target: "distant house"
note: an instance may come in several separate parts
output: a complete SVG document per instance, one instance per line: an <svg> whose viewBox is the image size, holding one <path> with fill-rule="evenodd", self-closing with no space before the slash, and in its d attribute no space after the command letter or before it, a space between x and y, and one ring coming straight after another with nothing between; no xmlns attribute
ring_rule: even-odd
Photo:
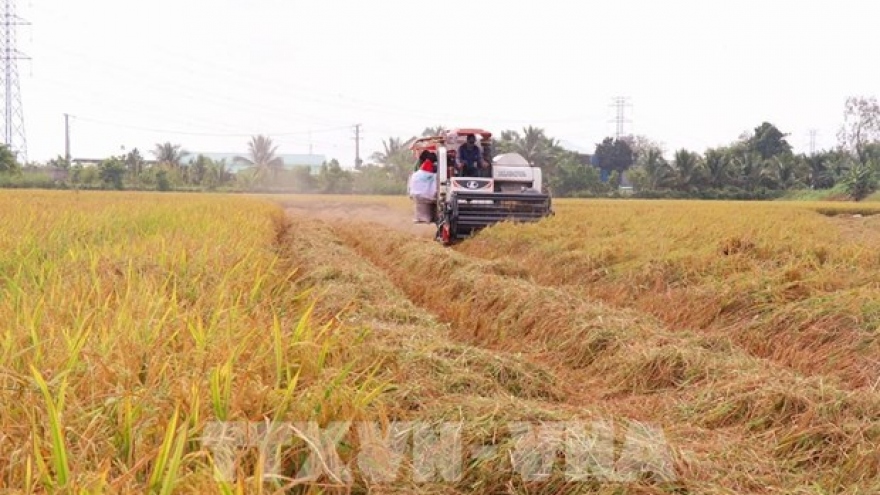
<svg viewBox="0 0 880 495"><path fill-rule="evenodd" d="M109 158L75 158L71 159L71 164L75 166L78 165L84 167L96 167ZM156 164L156 161L147 159L143 161L143 166L151 166Z"/></svg>
<svg viewBox="0 0 880 495"><path fill-rule="evenodd" d="M75 166L78 165L84 167L94 167L99 165L105 159L89 158L73 158L70 163Z"/></svg>
<svg viewBox="0 0 880 495"><path fill-rule="evenodd" d="M218 161L225 160L227 168L231 173L237 173L248 168L248 165L241 163L236 163L235 157L240 156L245 158L249 158L248 153L226 153L204 152L191 151L183 160L183 164L189 164L197 159L199 155L205 156L213 161ZM284 168L290 170L298 166L308 166L312 174L317 174L326 159L325 155L305 154L279 154L278 157L282 159Z"/></svg>

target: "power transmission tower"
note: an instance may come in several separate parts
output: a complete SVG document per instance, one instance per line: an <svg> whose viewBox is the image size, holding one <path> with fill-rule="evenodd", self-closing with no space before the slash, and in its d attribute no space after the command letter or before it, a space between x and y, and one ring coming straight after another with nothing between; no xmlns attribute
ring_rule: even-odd
<svg viewBox="0 0 880 495"><path fill-rule="evenodd" d="M626 97L619 96L614 98L612 104L616 109L616 115L614 119L610 121L616 124L616 133L615 135L616 139L620 139L624 134L624 124L628 123L632 123L632 120L626 118L626 108L632 106L629 102L629 98Z"/></svg>
<svg viewBox="0 0 880 495"><path fill-rule="evenodd" d="M815 155L816 149L816 139L818 130L814 129L809 130L810 136L810 156Z"/></svg>
<svg viewBox="0 0 880 495"><path fill-rule="evenodd" d="M24 117L20 89L18 66L17 61L30 59L18 50L16 32L18 26L30 24L17 15L15 0L3 0L2 22L0 22L0 44L0 60L2 60L4 96L4 142L17 156L20 163L27 163L27 146L25 134Z"/></svg>
<svg viewBox="0 0 880 495"><path fill-rule="evenodd" d="M355 144L356 155L355 160L355 168L360 168L362 163L360 156L360 143L361 139L360 132L360 128L362 124L354 124L355 138L354 136Z"/></svg>
<svg viewBox="0 0 880 495"><path fill-rule="evenodd" d="M65 113L64 115L65 127L65 160L67 165L69 166L71 161L70 146L69 120L69 114Z"/></svg>

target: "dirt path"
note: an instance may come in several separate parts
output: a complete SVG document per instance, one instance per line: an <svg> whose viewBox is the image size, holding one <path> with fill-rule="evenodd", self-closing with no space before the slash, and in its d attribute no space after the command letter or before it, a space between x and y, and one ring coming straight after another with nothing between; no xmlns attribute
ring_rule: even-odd
<svg viewBox="0 0 880 495"><path fill-rule="evenodd" d="M391 202L380 199L373 201L353 197L342 200L329 200L309 198L305 199L297 198L279 202L291 215L301 215L337 224L339 221L373 223L398 231L429 238L435 235L435 227L430 224L414 224L412 204L404 198L396 198ZM864 216L839 215L827 219L838 228L846 239L864 243L880 243L880 215Z"/></svg>
<svg viewBox="0 0 880 495"><path fill-rule="evenodd" d="M880 244L880 215L862 216L839 215L828 219L840 229L842 234L845 239L864 244L871 244L876 245Z"/></svg>
<svg viewBox="0 0 880 495"><path fill-rule="evenodd" d="M312 201L292 200L283 202L282 205L290 215L299 215L334 223L345 221L373 223L418 237L431 238L436 234L436 227L432 224L416 224L413 220L414 216L412 209L408 211L402 207L397 207L386 204L375 202L345 201Z"/></svg>

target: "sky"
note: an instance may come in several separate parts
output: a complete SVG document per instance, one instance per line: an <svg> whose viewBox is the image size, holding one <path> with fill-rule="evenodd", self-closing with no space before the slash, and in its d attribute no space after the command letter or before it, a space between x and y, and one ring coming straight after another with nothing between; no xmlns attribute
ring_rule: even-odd
<svg viewBox="0 0 880 495"><path fill-rule="evenodd" d="M31 24L18 28L19 49L31 59L18 62L29 160L47 160L64 153L64 114L70 114L71 155L75 158L100 158L138 148L147 156L156 143L170 141L192 152L245 152L251 135L266 134L279 146L278 153L317 153L352 167L355 155L354 124L361 124L361 157L365 160L390 137L408 138L431 126L485 128L496 133L535 125L570 149L591 153L597 142L615 133L613 97L627 97L625 132L645 136L662 144L668 156L681 147L696 151L730 143L767 120L781 128L797 152L809 151L811 129L816 131L817 149L834 147L847 96L880 96L880 66L877 62L879 4L872 0L742 0L735 2L676 0L513 1L327 0L17 0L18 13Z"/></svg>

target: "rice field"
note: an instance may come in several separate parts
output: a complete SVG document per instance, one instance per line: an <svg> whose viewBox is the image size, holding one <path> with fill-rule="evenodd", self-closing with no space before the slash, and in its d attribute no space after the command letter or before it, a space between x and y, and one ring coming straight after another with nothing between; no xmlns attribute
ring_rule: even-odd
<svg viewBox="0 0 880 495"><path fill-rule="evenodd" d="M4 191L0 196L0 320L0 493L331 493L864 494L880 492L880 253L880 209L848 204L556 200L556 216L534 225L498 225L453 248L443 248L412 223L406 198ZM256 438L220 438L239 448L231 460L218 454L216 426L289 426L284 444L265 445L266 430L246 430ZM418 452L419 427L456 439L455 450ZM517 434L522 425L535 427L544 437Z"/></svg>
<svg viewBox="0 0 880 495"><path fill-rule="evenodd" d="M366 414L384 385L366 374L372 365L357 350L364 328L340 328L335 321L312 321L306 290L294 284L298 272L289 255L290 222L276 205L230 197L132 194L4 192L0 200L5 220L0 227L0 288L0 318L4 322L0 354L0 488L28 493L174 493L253 492L248 486L216 483L214 465L199 440L208 421L256 421L304 415L318 419ZM351 365L363 364L355 374Z"/></svg>

